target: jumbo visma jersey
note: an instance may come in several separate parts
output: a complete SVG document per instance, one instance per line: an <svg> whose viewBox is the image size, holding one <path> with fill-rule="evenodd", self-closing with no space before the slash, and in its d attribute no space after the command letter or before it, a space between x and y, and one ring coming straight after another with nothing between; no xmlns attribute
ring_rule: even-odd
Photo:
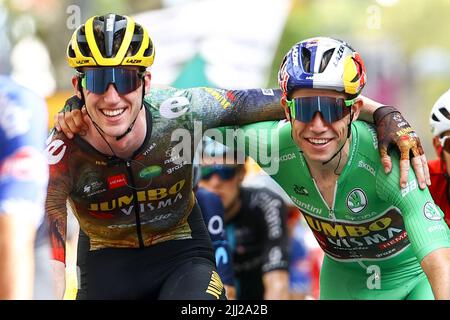
<svg viewBox="0 0 450 320"><path fill-rule="evenodd" d="M401 281L424 276L419 263L427 254L439 248L450 247L448 228L444 222L442 211L435 205L428 190L420 190L413 172L410 170L407 187L401 190L399 184L399 158L397 154L392 155L393 168L391 174L385 174L379 157L377 136L373 125L358 121L352 123L352 136L348 161L335 186L333 206L329 207L322 197L309 171L308 166L301 151L291 138L291 124L284 120L258 123L240 127L250 139L259 142L246 147L246 152L252 155L257 155L257 160L273 178L283 188L303 214L308 224L326 255L321 275L322 279L328 274L334 277L335 287L338 282L336 268L351 270L361 272L361 279L367 279L366 271L371 264L380 268L385 287L389 286L387 279L391 278ZM337 290L360 292L365 291L366 282L355 285L356 273L353 273L353 278ZM262 161L260 155L263 150L273 160L269 163ZM350 295L331 296L333 298L362 298L366 296ZM386 295L380 297L389 299L399 297ZM370 292L372 299L377 292ZM279 144L277 148L272 147L275 142ZM353 288L360 285L359 289ZM278 150L277 154L272 153Z"/></svg>
<svg viewBox="0 0 450 320"><path fill-rule="evenodd" d="M185 90L172 89L153 89L145 98L145 103L147 122L147 133L143 144L129 160L122 160L102 154L80 137L70 140L62 133L55 133L51 136L47 147L50 166L50 177L46 210L49 218L55 259L65 261L66 200L68 200L80 224L81 229L89 236L92 250L108 247L146 247L169 240L191 239L199 227L189 224L188 218L195 202L192 190L192 161L194 149L207 129L234 124L241 124L282 118L283 112L279 104L280 90L219 90L207 88L197 88Z"/></svg>

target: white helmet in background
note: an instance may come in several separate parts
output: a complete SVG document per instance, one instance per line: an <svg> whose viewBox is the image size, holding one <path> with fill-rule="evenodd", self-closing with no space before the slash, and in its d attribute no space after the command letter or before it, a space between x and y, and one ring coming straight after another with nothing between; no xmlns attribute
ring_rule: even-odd
<svg viewBox="0 0 450 320"><path fill-rule="evenodd" d="M450 130L450 90L449 90L441 96L435 103L431 111L430 118L430 123L433 136L439 136L443 133Z"/></svg>

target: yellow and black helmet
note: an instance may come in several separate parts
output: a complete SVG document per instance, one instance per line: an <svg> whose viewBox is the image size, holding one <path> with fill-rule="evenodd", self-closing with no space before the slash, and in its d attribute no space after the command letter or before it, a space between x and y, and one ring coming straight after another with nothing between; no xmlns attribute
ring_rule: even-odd
<svg viewBox="0 0 450 320"><path fill-rule="evenodd" d="M77 28L74 32L67 48L67 57L69 65L74 68L98 66L137 66L145 68L152 65L154 60L155 49L146 29L142 26L134 21L131 17L113 14L108 14L103 16L94 16L87 20L85 24Z"/></svg>

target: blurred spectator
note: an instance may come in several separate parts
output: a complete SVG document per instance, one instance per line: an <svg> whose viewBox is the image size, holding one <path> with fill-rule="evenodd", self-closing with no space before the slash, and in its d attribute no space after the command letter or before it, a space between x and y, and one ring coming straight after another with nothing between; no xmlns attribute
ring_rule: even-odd
<svg viewBox="0 0 450 320"><path fill-rule="evenodd" d="M17 85L8 77L0 76L0 271L0 299L47 299L54 298L53 286L50 267L50 250L46 225L44 218L44 207L46 191L48 180L48 167L46 159L43 153L44 149L47 130L46 106L42 100L24 88Z"/></svg>
<svg viewBox="0 0 450 320"><path fill-rule="evenodd" d="M201 210L203 218L212 242L213 247L215 252L215 256L217 271L225 287L227 299L232 300L236 298L236 293L234 283L235 280L233 268L231 252L224 226L224 208L218 195L198 186L199 181L201 177L200 165L193 165L193 175L194 179L193 184L196 198Z"/></svg>
<svg viewBox="0 0 450 320"><path fill-rule="evenodd" d="M319 299L319 284L320 270L324 254L307 225L305 225L304 217L299 215L295 221L291 222L290 229L290 265L289 269L290 285L290 300Z"/></svg>

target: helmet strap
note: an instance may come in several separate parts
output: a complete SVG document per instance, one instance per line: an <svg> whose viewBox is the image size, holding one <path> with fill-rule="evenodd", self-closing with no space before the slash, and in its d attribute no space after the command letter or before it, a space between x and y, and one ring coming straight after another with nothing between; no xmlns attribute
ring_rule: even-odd
<svg viewBox="0 0 450 320"><path fill-rule="evenodd" d="M142 79L143 84L142 91L141 106L135 118L132 122L128 128L122 135L118 136L115 137L117 142L123 138L128 134L129 134L134 126L135 122L136 122L140 112L142 109L144 105L145 89L145 74Z"/></svg>
<svg viewBox="0 0 450 320"><path fill-rule="evenodd" d="M102 138L108 146L112 153L114 157L118 158L111 146L103 135L104 132L98 124L94 121L89 113L87 106L86 108L86 112L94 126ZM80 93L81 97L82 105L86 106L85 105L85 99L84 94L82 89L81 80L82 82L82 77L78 77L78 83L77 87Z"/></svg>
<svg viewBox="0 0 450 320"><path fill-rule="evenodd" d="M82 77L78 77L78 84L77 86L81 96L82 105L86 106L85 99L81 83L82 79ZM98 124L94 121L89 113L87 106L86 108L86 112L90 119L96 129L102 136L102 138L104 138L102 134L100 133L105 133Z"/></svg>
<svg viewBox="0 0 450 320"><path fill-rule="evenodd" d="M351 135L351 129L352 117L351 106L350 108L350 120L348 126L348 131L346 139L344 143L334 155L328 160L322 163L322 165L325 165L332 161L339 153L339 156L340 154L338 163L334 171L334 172L336 175L340 175L340 173L337 173L337 170L340 164L340 163L342 156L341 152L343 148L349 139Z"/></svg>

